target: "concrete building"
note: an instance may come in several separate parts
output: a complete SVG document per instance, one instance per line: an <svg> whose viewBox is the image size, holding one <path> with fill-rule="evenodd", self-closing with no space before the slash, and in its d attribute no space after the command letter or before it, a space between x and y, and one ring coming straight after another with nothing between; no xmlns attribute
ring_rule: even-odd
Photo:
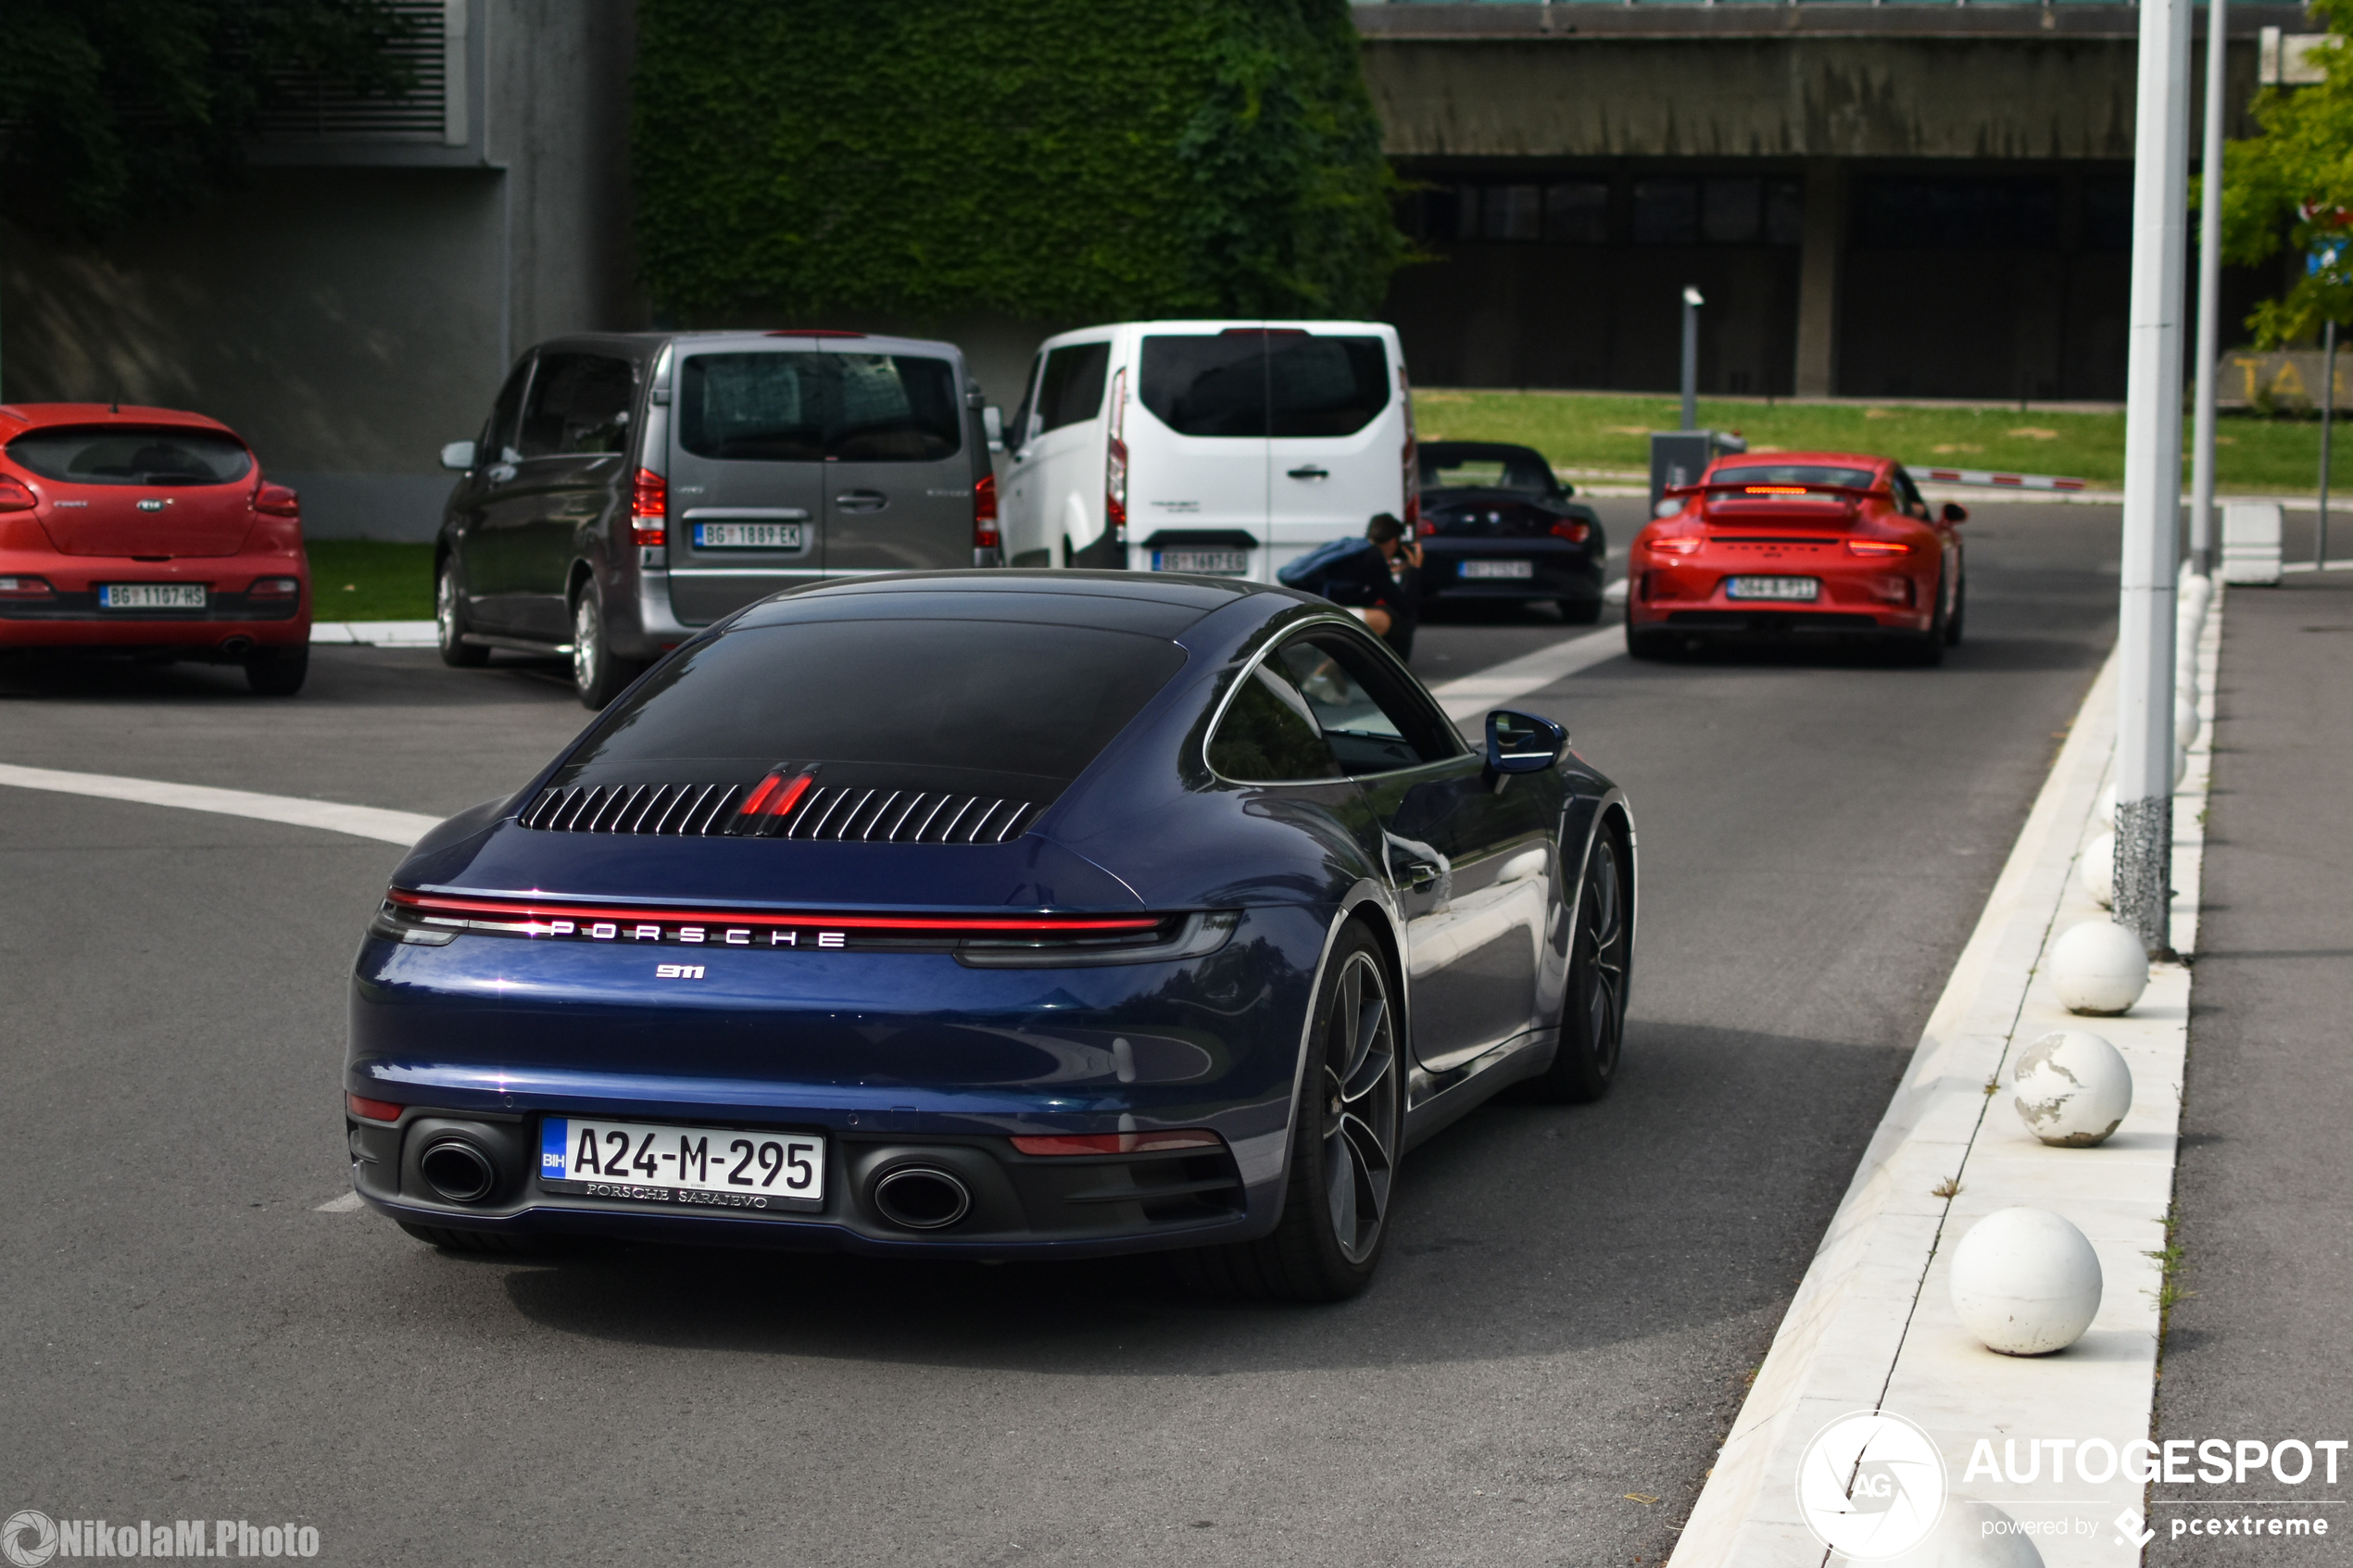
<svg viewBox="0 0 2353 1568"><path fill-rule="evenodd" d="M395 102L321 98L276 120L256 145L245 187L184 218L140 225L102 245L66 244L0 229L0 395L12 401L115 399L196 409L224 420L254 444L271 475L301 490L313 535L430 538L450 480L435 462L439 445L476 431L513 357L535 341L564 332L643 325L628 241L627 136L635 13L629 0L401 0L422 22L415 92Z"/></svg>
<svg viewBox="0 0 2353 1568"><path fill-rule="evenodd" d="M2138 10L2105 4L1554 4L1460 1L1356 6L1366 71L1396 169L1413 185L1402 220L1432 259L1398 274L1389 302L1418 380L1428 384L1668 390L1677 383L1681 288L1704 291L1701 389L1717 394L2117 400L2123 394ZM2242 4L2227 10L2231 135L2246 135L2263 32L2310 26L2300 7ZM2274 278L2237 272L2225 282L2224 342Z"/></svg>

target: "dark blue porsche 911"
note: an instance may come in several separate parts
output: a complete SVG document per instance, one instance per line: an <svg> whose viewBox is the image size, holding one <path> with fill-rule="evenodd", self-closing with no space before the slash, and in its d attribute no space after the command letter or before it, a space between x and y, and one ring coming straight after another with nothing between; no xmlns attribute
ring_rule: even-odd
<svg viewBox="0 0 2353 1568"><path fill-rule="evenodd" d="M1002 571L871 577L792 590L741 610L665 658L522 792L441 824L401 864L357 960L346 1090L353 1178L359 1196L421 1238L449 1248L511 1249L560 1233L999 1260L1172 1248L1197 1283L1244 1295L1327 1300L1361 1290L1380 1258L1403 1150L1511 1083L1569 1101L1601 1096L1618 1063L1634 924L1634 833L1628 803L1548 720L1497 711L1476 749L1380 642L1322 599L1242 582L1101 572Z"/></svg>

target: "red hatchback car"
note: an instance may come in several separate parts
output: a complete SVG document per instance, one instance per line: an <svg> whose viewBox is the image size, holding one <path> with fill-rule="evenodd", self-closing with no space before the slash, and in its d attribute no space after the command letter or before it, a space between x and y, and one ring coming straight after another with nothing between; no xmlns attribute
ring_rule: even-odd
<svg viewBox="0 0 2353 1568"><path fill-rule="evenodd" d="M1932 511L1903 468L1886 458L1854 454L1779 452L1718 458L1693 485L1669 489L1657 517L1640 533L1629 553L1627 631L1629 653L1639 659L1670 658L1698 639L1731 635L1864 635L1893 640L1917 663L1935 665L1962 636L1966 592L1964 556L1957 528L1968 513L1956 504Z"/></svg>
<svg viewBox="0 0 2353 1568"><path fill-rule="evenodd" d="M254 692L283 696L299 690L307 672L312 601L296 492L265 481L253 453L233 431L204 416L168 409L87 404L0 405L0 649L70 648L242 664Z"/></svg>

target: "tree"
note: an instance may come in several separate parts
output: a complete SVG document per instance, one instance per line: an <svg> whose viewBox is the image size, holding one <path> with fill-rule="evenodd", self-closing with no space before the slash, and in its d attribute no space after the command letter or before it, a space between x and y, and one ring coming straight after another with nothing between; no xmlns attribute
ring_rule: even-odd
<svg viewBox="0 0 2353 1568"><path fill-rule="evenodd" d="M2309 86L2265 88L2251 106L2262 133L2225 146L2222 197L2224 258L2235 264L2255 265L2274 257L2284 245L2296 256L2325 255L2347 246L2353 222L2353 50L2346 36L2353 28L2353 0L2315 0L2312 8L2333 35L2312 56L2326 70L2326 81ZM2353 253L2334 264L2307 270L2278 298L2263 301L2246 320L2263 347L2305 338L2323 320L2353 320Z"/></svg>
<svg viewBox="0 0 2353 1568"><path fill-rule="evenodd" d="M302 82L324 77L365 91L396 94L410 85L407 69L388 50L416 25L388 0L9 0L0 35L0 196L11 219L45 231L102 239L135 220L193 206L239 176L247 142L265 116Z"/></svg>
<svg viewBox="0 0 2353 1568"><path fill-rule="evenodd" d="M1213 314L1360 315L1376 308L1404 247L1390 218L1390 184L1346 0L797 0L749 7L724 0L641 0L634 135L639 252L648 283L663 307L708 316L755 307L798 316L860 310L929 317L982 308L1038 320Z"/></svg>

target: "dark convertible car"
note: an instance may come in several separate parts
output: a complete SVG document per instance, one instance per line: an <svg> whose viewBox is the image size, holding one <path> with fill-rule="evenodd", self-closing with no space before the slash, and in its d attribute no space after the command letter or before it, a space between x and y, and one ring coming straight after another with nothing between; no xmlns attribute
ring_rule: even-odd
<svg viewBox="0 0 2353 1568"><path fill-rule="evenodd" d="M1545 458L1532 448L1501 444L1431 441L1419 446L1423 604L1468 600L1521 602L1554 601L1567 621L1591 624L1601 617L1607 543L1600 520L1591 508L1571 499L1573 490L1556 479Z"/></svg>
<svg viewBox="0 0 2353 1568"><path fill-rule="evenodd" d="M346 1101L354 1186L368 1204L439 1246L500 1250L561 1233L997 1259L1175 1248L1197 1283L1240 1294L1327 1300L1363 1288L1380 1255L1403 1150L1512 1082L1564 1100L1602 1095L1617 1062L1633 935L1635 834L1627 800L1546 719L1496 711L1474 748L1383 645L1322 599L1239 581L1109 572L1000 571L869 577L793 589L742 609L672 652L524 788L435 828L400 865L356 960Z"/></svg>

